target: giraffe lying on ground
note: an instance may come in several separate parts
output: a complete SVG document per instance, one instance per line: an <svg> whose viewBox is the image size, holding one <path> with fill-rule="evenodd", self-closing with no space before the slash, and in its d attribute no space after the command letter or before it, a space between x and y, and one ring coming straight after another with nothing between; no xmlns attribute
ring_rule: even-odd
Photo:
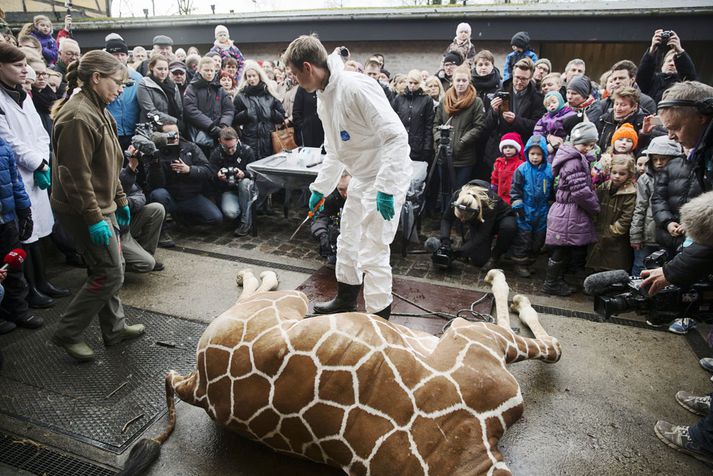
<svg viewBox="0 0 713 476"><path fill-rule="evenodd" d="M304 319L309 299L299 291L270 291L278 285L273 272L261 273L262 284L247 269L237 277L244 290L236 304L210 324L197 344L197 369L185 377L171 372L165 377L170 421L167 430L154 440L143 440L133 449L125 470L127 475L146 469L174 428L176 417L173 396L206 410L209 416L228 429L280 451L341 468L350 475L389 475L394 474L433 475L511 474L496 446L506 429L521 417L524 402L517 382L504 365L529 358L556 363L562 354L557 339L546 334L526 296L514 296L513 308L535 335L535 339L518 336L510 330L507 303L509 289L501 270L490 271L485 279L493 288L496 304L497 324L471 322L457 318L440 338L399 325L370 314L355 312ZM146 450L153 454L141 461Z"/></svg>

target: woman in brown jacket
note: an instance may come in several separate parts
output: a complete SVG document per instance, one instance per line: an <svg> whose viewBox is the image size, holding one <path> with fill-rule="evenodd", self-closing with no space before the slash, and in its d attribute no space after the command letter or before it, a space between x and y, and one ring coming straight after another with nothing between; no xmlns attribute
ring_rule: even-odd
<svg viewBox="0 0 713 476"><path fill-rule="evenodd" d="M104 342L107 346L144 334L144 325L126 325L122 304L118 296L124 277L124 264L119 241L119 226L129 226L130 216L127 200L119 180L123 157L114 120L106 108L123 90L128 70L111 54L99 50L89 52L67 67L67 91L73 91L77 86L82 89L70 98L58 102L53 110L54 122L53 147L55 159L52 163L52 189L51 204L57 218L74 240L88 267L87 280L63 314L57 330L52 339L54 343L64 348L70 356L80 361L92 360L95 354L82 338L82 334L95 315L98 315Z"/></svg>
<svg viewBox="0 0 713 476"><path fill-rule="evenodd" d="M485 112L483 103L470 81L471 73L466 65L460 65L453 74L453 86L448 90L436 109L433 133L434 133L435 151L439 166L438 172L441 179L441 196L445 201L449 200L453 192L461 187L471 180L473 169L478 159L475 145L484 130L485 118ZM450 125L450 147L452 159L452 169L449 165L445 154L439 152L439 146L444 133L440 126ZM446 207L450 203L446 203L441 206Z"/></svg>

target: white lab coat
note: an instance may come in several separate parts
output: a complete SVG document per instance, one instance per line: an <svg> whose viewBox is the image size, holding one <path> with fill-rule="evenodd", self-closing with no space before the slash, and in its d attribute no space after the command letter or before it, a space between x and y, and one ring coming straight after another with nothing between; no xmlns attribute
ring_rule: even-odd
<svg viewBox="0 0 713 476"><path fill-rule="evenodd" d="M16 156L17 166L31 201L32 216L34 224L32 236L23 243L32 243L43 237L47 236L51 233L54 222L48 194L48 190L43 190L35 185L33 173L45 159L49 165L50 142L49 136L42 125L41 119L29 95L25 98L22 109L0 86L0 137L10 144Z"/></svg>
<svg viewBox="0 0 713 476"><path fill-rule="evenodd" d="M342 59L335 53L327 58L331 77L324 91L318 91L318 114L324 127L326 156L321 170L310 189L327 196L333 191L345 168L352 176L341 218L341 228L337 246L336 278L339 282L355 285L363 283L366 308L367 312L378 312L390 304L392 283L389 246L398 228L400 213L412 176L412 166L407 132L385 96L383 90L375 80L362 74L343 71ZM387 222L376 209L376 192L394 195L395 217Z"/></svg>

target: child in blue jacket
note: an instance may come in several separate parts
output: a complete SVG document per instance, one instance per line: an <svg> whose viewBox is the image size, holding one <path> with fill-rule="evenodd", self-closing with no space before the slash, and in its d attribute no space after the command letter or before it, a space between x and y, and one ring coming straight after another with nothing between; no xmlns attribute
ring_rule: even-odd
<svg viewBox="0 0 713 476"><path fill-rule="evenodd" d="M503 72L503 82L507 81L511 77L513 68L516 63L523 58L528 57L535 63L538 59L537 54L531 50L529 45L530 37L527 32L521 31L514 35L511 40L511 46L513 51L506 56Z"/></svg>
<svg viewBox="0 0 713 476"><path fill-rule="evenodd" d="M544 244L546 234L548 210L553 193L553 177L552 168L547 159L548 155L547 142L543 136L533 135L528 141L524 150L527 160L516 169L510 190L511 206L516 215L517 233L511 249L512 260L515 264L515 273L522 277L530 277L527 265L535 260L537 254Z"/></svg>

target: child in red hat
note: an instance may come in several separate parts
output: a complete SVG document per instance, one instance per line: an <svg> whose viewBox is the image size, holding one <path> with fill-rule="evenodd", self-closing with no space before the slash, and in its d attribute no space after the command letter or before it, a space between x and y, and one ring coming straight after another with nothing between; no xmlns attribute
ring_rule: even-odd
<svg viewBox="0 0 713 476"><path fill-rule="evenodd" d="M491 187L506 203L510 204L510 192L513 176L516 170L524 161L524 157L522 151L524 146L521 136L517 133L511 132L503 135L500 142L499 146L502 156L496 159L491 177Z"/></svg>

